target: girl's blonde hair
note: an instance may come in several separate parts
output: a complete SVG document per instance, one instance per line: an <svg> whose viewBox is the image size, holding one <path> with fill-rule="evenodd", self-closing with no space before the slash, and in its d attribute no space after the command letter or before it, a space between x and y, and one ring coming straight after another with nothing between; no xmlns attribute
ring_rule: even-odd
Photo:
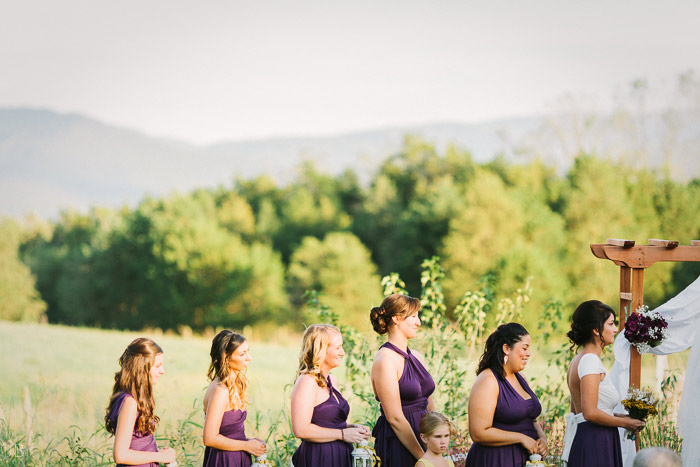
<svg viewBox="0 0 700 467"><path fill-rule="evenodd" d="M110 418L111 410L119 396L125 393L130 395L136 400L139 414L136 424L137 431L143 434L149 434L154 432L160 419L154 414L155 404L150 373L156 356L163 353L161 348L152 340L148 338L137 338L129 344L119 359L120 370L115 373L113 391L105 414L105 428L108 433L115 434L116 425L112 425Z"/></svg>
<svg viewBox="0 0 700 467"><path fill-rule="evenodd" d="M211 361L208 371L208 377L211 382L217 378L222 385L227 388L229 395L229 404L233 410L244 409L249 403L247 397L248 381L245 371L236 371L231 369L229 360L238 347L247 340L241 335L229 330L222 330L214 337L210 351Z"/></svg>
<svg viewBox="0 0 700 467"><path fill-rule="evenodd" d="M440 426L448 426L449 430L450 436L454 437L456 433L456 427L452 421L446 416L441 413L434 411L427 411L422 418L419 425L419 433L429 438Z"/></svg>
<svg viewBox="0 0 700 467"><path fill-rule="evenodd" d="M320 387L327 387L327 382L324 378L321 372L321 364L325 359L328 348L330 344L331 338L334 333L340 334L340 330L335 326L328 324L314 324L307 328L302 338L302 348L299 357L299 365L295 379L304 374L312 376Z"/></svg>

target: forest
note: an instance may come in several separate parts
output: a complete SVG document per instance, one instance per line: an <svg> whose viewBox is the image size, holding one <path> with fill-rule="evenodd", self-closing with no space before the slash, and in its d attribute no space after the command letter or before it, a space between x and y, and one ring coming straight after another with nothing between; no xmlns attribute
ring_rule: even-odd
<svg viewBox="0 0 700 467"><path fill-rule="evenodd" d="M632 239L644 244L648 238L668 238L685 244L700 237L700 179L678 181L665 170L650 168L633 160L580 153L565 172L535 157L521 164L500 157L478 164L467 150L452 146L441 152L422 138L407 136L402 150L388 158L367 182L350 169L339 175L325 174L308 162L299 168L293 182L282 185L267 177L231 181L231 185L142 200L137 206L118 209L94 207L88 213L64 212L56 222L28 218L22 223L5 218L0 224L0 319L123 329L158 328L178 332L269 323L296 328L314 318L305 307L304 291L314 290L324 295L323 301L340 315L340 322L366 331L368 310L382 300L381 276L398 272L410 294L421 296L420 266L424 260L438 255L445 271L444 290L447 309L455 309L465 290L481 290L497 299L527 289L530 299L523 321L527 327L548 303L559 302L565 310L563 322L579 301L595 297L616 305L618 269L590 254L589 243L603 243L607 237ZM653 307L673 296L700 274L698 264L666 264L647 270L644 302Z"/></svg>

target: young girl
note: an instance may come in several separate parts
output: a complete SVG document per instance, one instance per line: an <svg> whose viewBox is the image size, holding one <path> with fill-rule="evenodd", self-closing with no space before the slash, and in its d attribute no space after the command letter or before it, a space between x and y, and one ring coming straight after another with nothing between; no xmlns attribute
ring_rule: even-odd
<svg viewBox="0 0 700 467"><path fill-rule="evenodd" d="M166 447L158 450L153 434L160 419L154 414L155 404L153 396L153 386L164 373L162 349L153 341L147 338L136 338L126 349L118 361L121 368L115 375L115 382L105 418L105 425L107 432L115 436L113 455L117 467L126 466L157 467L159 463L174 463L177 455L172 448Z"/></svg>
<svg viewBox="0 0 700 467"><path fill-rule="evenodd" d="M426 446L426 450L423 456L416 462L415 467L454 467L453 461L442 456L449 447L450 436L454 434L455 430L454 424L444 415L438 412L430 411L425 414L422 418L419 426L421 439Z"/></svg>
<svg viewBox="0 0 700 467"><path fill-rule="evenodd" d="M210 353L211 361L207 376L211 381L204 396L205 423L203 433L203 440L206 447L203 464L204 467L224 466L229 467L251 467L251 455L260 456L266 452L265 443L259 439L247 439L243 426L247 415L246 407L248 403L247 396L248 380L246 376L246 370L251 358L248 352L249 346L244 337L229 330L222 330L213 339Z"/></svg>

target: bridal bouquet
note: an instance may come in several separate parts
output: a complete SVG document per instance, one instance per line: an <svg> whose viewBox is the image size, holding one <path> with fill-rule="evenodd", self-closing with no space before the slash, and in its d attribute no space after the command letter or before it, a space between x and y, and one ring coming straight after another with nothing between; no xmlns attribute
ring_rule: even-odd
<svg viewBox="0 0 700 467"><path fill-rule="evenodd" d="M625 337L630 343L636 347L640 354L649 352L654 347L660 345L667 336L667 330L668 324L658 311L650 311L646 304L638 308L636 313L632 314L626 319L624 333Z"/></svg>
<svg viewBox="0 0 700 467"><path fill-rule="evenodd" d="M629 417L643 421L650 415L656 415L658 412L656 407L658 403L658 399L654 394L651 389L646 388L644 389L630 388L626 399L622 400L622 404L629 413ZM627 434L627 439L635 439L635 434L628 431Z"/></svg>

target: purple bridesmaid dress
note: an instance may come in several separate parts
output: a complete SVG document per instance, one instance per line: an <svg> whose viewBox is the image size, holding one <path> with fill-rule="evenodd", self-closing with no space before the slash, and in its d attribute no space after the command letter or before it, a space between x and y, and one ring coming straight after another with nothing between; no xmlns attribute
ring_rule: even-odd
<svg viewBox="0 0 700 467"><path fill-rule="evenodd" d="M520 384L530 396L526 401L507 380L494 373L499 384L499 393L492 426L501 430L522 433L536 440L538 436L533 424L534 419L541 413L541 404L525 380L519 373L514 373ZM469 451L465 467L499 466L504 467L524 467L530 455L521 444L514 444L496 447L482 445L474 441Z"/></svg>
<svg viewBox="0 0 700 467"><path fill-rule="evenodd" d="M227 451L207 446L205 449L203 467L250 467L252 463L250 453L243 451ZM238 409L226 411L223 415L219 433L231 439L245 441L248 439L245 434L244 425L248 412Z"/></svg>
<svg viewBox="0 0 700 467"><path fill-rule="evenodd" d="M419 433L419 424L422 417L427 411L428 399L435 389L435 384L431 376L419 360L408 350L404 352L389 342L385 342L380 348L386 347L403 356L405 360L403 372L398 382L402 409L404 415L413 430L418 441L422 444ZM382 462L382 467L401 467L412 466L418 461L401 442L386 419L383 409L380 405L381 414L372 432L372 436L375 437L375 450Z"/></svg>
<svg viewBox="0 0 700 467"><path fill-rule="evenodd" d="M130 445L130 449L133 450L147 452L157 452L158 450L153 434L141 434L135 425ZM126 397L133 397L130 394L122 393L117 398L110 412L109 416L112 426L116 427L120 410ZM152 463L141 464L129 467L158 467L159 463ZM117 467L128 467L124 464L117 464ZM138 422L138 413L137 415L137 424Z"/></svg>
<svg viewBox="0 0 700 467"><path fill-rule="evenodd" d="M319 443L303 440L292 457L293 467L351 467L352 459L351 460L352 445L341 440ZM329 398L314 407L312 416L311 423L326 428L343 429L347 427L346 421L349 413L349 405L338 390L332 386L330 377L328 377Z"/></svg>
<svg viewBox="0 0 700 467"><path fill-rule="evenodd" d="M587 466L606 467L623 467L622 453L618 428L599 425L586 421L577 425L576 434L572 444L569 456L568 467L583 467Z"/></svg>

